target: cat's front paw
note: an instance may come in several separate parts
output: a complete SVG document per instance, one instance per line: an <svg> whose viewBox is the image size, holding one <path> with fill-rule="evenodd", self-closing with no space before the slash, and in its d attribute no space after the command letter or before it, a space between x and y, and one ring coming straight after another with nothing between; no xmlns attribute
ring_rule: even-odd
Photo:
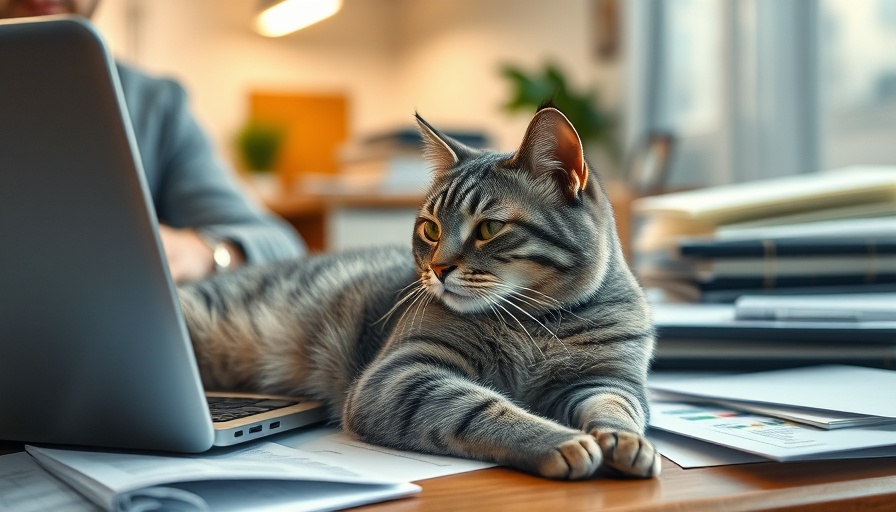
<svg viewBox="0 0 896 512"><path fill-rule="evenodd" d="M560 443L543 456L537 467L537 472L542 476L555 479L576 480L588 478L595 474L601 464L601 450L593 436L583 434L574 435L569 439Z"/></svg>
<svg viewBox="0 0 896 512"><path fill-rule="evenodd" d="M661 457L651 442L643 436L635 433L609 429L597 429L591 432L601 450L605 468L624 476L647 478L658 476L661 470Z"/></svg>

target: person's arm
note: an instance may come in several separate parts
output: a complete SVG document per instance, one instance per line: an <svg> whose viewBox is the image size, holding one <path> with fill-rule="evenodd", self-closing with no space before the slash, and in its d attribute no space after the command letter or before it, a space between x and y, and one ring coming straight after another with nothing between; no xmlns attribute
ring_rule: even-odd
<svg viewBox="0 0 896 512"><path fill-rule="evenodd" d="M160 229L173 276L178 282L206 276L215 269L209 240L224 241L232 251L234 265L245 263L252 264L296 257L305 252L304 245L291 226L256 204L241 191L228 167L218 158L205 134L189 111L186 94L183 88L171 81L148 79L126 69L122 74L124 89L157 213L161 223L173 229Z"/></svg>

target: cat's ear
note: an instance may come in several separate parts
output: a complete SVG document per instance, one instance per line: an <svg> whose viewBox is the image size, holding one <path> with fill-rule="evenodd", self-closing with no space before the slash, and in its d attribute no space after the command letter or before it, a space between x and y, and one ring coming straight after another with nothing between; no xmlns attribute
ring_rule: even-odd
<svg viewBox="0 0 896 512"><path fill-rule="evenodd" d="M453 167L459 162L474 151L461 143L443 134L434 128L418 114L414 113L419 126L423 141L423 154L424 158L434 169L436 173L443 172Z"/></svg>
<svg viewBox="0 0 896 512"><path fill-rule="evenodd" d="M575 129L565 115L555 108L549 107L538 111L530 123L520 147L512 161L514 165L528 169L537 178L549 176L555 180L566 198L571 201L577 200L580 192L584 190L588 179L588 170L581 141Z"/></svg>

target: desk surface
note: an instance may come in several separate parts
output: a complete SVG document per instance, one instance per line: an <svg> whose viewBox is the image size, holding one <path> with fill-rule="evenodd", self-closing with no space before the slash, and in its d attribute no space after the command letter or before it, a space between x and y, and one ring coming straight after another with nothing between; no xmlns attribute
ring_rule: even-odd
<svg viewBox="0 0 896 512"><path fill-rule="evenodd" d="M600 479L581 482L557 482L530 476L511 470L496 468L422 481L423 492L415 497L362 507L356 510L367 512L456 511L583 511L587 510L626 511L724 512L729 511L768 510L811 512L817 511L890 512L896 510L896 458L788 463L764 463L684 470L667 460L663 460L663 472L659 478L648 480L620 480ZM22 450L22 444L0 442L0 455Z"/></svg>

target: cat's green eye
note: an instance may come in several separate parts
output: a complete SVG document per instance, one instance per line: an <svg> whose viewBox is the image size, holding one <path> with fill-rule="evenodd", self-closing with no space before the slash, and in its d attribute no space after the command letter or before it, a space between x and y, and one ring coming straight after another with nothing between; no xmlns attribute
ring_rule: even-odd
<svg viewBox="0 0 896 512"><path fill-rule="evenodd" d="M432 242L437 242L440 238L440 229L437 223L431 220L427 220L423 222L422 229L423 234L426 239Z"/></svg>
<svg viewBox="0 0 896 512"><path fill-rule="evenodd" d="M478 240L488 240L492 238L505 226L504 222L493 220L485 220L478 225L476 231L476 236Z"/></svg>

